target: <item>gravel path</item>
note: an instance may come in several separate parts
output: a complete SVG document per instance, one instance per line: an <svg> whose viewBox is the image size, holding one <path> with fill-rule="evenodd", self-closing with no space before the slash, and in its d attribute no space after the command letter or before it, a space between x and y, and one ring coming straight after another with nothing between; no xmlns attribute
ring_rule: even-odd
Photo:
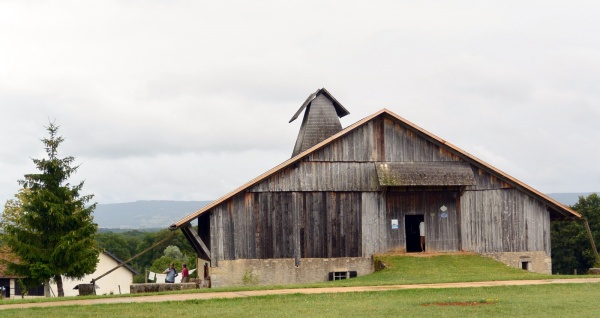
<svg viewBox="0 0 600 318"><path fill-rule="evenodd" d="M0 304L0 310L41 307L72 306L103 304L130 303L156 302L173 301L181 301L199 299L234 298L248 297L266 295L307 294L338 293L356 292L383 291L407 289L440 288L464 288L479 287L532 285L553 284L576 283L600 283L600 278L580 278L576 279L563 279L529 280L499 281L447 283L422 284L402 285L370 286L342 287L310 288L267 290L241 291L235 292L216 292L184 294L174 294L150 296L105 298L97 299L78 299L50 302L37 303L9 304L8 301Z"/></svg>

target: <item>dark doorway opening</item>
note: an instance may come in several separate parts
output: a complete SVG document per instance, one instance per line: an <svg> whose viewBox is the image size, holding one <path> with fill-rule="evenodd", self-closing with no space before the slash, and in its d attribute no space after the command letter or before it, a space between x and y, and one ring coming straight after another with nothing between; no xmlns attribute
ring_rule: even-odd
<svg viewBox="0 0 600 318"><path fill-rule="evenodd" d="M2 297L9 298L10 298L11 293L10 292L10 279L8 278L1 278L0 281L0 292L2 292Z"/></svg>
<svg viewBox="0 0 600 318"><path fill-rule="evenodd" d="M419 225L420 222L424 221L424 215L406 215L405 218L406 247L406 252L421 252L420 240Z"/></svg>

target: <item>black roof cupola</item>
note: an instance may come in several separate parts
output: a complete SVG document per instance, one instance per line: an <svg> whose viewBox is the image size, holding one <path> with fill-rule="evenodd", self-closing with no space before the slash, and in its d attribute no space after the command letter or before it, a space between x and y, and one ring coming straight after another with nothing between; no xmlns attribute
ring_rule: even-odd
<svg viewBox="0 0 600 318"><path fill-rule="evenodd" d="M289 122L293 121L299 116L301 112L305 110L303 119L293 152L292 157L306 150L337 133L341 131L342 127L339 118L344 117L350 113L324 88L321 88L310 95Z"/></svg>

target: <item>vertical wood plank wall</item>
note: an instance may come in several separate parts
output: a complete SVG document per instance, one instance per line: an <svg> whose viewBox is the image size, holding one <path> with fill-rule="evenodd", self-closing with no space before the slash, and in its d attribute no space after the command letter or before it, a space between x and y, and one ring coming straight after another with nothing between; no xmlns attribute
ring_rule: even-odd
<svg viewBox="0 0 600 318"><path fill-rule="evenodd" d="M550 256L550 217L544 205L519 191L515 189L496 189L498 190L475 191L466 191L461 198L463 249L481 253L504 252L535 251L544 251Z"/></svg>
<svg viewBox="0 0 600 318"><path fill-rule="evenodd" d="M466 250L480 252L543 251L550 253L549 214L543 204L479 167L472 165L477 185L466 188L463 194L455 189L384 189L379 186L374 162L439 161L469 161L390 117L379 116L307 156L295 164L273 174L212 209L210 213L210 243L214 266L221 260L241 259L345 257L364 256L405 247L404 222L405 215L422 214L425 218L428 251L449 251ZM400 228L391 230L391 219L398 219ZM447 217L441 217L440 206L447 206Z"/></svg>
<svg viewBox="0 0 600 318"><path fill-rule="evenodd" d="M227 204L220 205L212 211L210 230L211 234L211 249L215 260L285 258L311 258L354 257L362 255L361 236L361 216L362 194L358 192L280 192L276 193L263 192L259 193L247 193L235 197Z"/></svg>
<svg viewBox="0 0 600 318"><path fill-rule="evenodd" d="M386 205L384 193L368 192L362 192L361 221L362 237L361 235L362 256L367 257L375 253L391 250L392 246L391 242L387 240L387 235L381 235L385 233L389 224L386 215Z"/></svg>

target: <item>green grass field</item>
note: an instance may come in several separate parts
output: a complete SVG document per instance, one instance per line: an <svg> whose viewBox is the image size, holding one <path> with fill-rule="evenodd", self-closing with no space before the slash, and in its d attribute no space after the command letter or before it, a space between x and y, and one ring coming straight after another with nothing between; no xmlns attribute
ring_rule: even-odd
<svg viewBox="0 0 600 318"><path fill-rule="evenodd" d="M267 296L232 299L199 300L175 302L51 307L0 311L3 317L170 317L176 316L203 317L386 317L514 317L518 316L537 317L597 317L600 310L600 284L557 284L550 285L447 289L424 289L336 294ZM497 280L559 278L555 276L535 274L512 268L479 255L441 255L432 257L386 256L380 258L388 267L373 274L346 281L305 285L300 286L326 287L344 285L379 285ZM246 287L238 288L200 290L209 292L259 288Z"/></svg>
<svg viewBox="0 0 600 318"><path fill-rule="evenodd" d="M516 280L555 278L559 276L546 275L524 271L519 269L507 266L490 258L475 254L442 254L434 256L416 257L408 255L385 255L377 257L387 267L373 274L339 282L340 285L381 285L437 283L506 280Z"/></svg>

